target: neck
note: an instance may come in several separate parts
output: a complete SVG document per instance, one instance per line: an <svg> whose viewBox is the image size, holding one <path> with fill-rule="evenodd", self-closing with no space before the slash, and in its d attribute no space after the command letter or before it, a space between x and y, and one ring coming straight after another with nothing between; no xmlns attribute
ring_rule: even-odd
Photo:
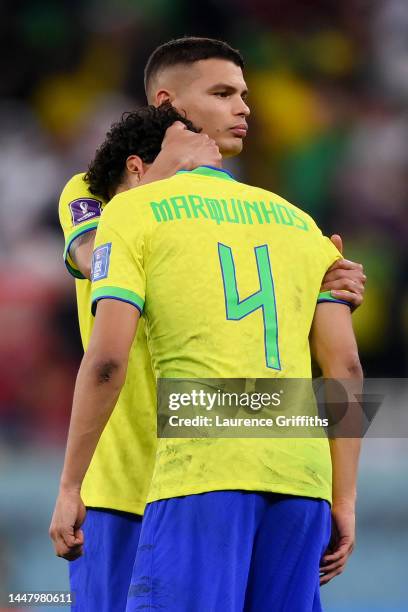
<svg viewBox="0 0 408 612"><path fill-rule="evenodd" d="M114 194L115 195L121 193L138 186L142 183L142 180L139 173L135 173L129 174L127 173L124 177L122 181L118 186Z"/></svg>
<svg viewBox="0 0 408 612"><path fill-rule="evenodd" d="M113 194L112 197L118 194L128 190L129 188L125 183L121 183L117 188Z"/></svg>

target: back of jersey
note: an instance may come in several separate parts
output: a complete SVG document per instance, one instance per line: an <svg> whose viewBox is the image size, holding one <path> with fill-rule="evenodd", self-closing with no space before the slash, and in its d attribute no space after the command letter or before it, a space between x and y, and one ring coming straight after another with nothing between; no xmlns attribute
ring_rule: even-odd
<svg viewBox="0 0 408 612"><path fill-rule="evenodd" d="M143 311L147 321L148 341L157 378L308 378L311 374L308 337L324 272L340 256L333 245L325 238L309 216L272 193L236 182L223 170L200 168L192 172L178 173L175 177L120 194L108 205L97 233L95 257L100 263L94 271L93 301L109 297L127 300ZM327 441L259 440L218 440L203 440L201 454L191 440L161 440L150 500L217 489L244 488L329 497ZM295 480L299 484L303 479L305 455L300 451L281 471L276 453L283 458L302 445L313 454L319 454L324 466L322 479L318 476L318 487L282 485L283 472L293 469L298 472ZM174 459L176 451L185 468L172 471L168 458ZM236 458L254 453L258 453L239 468ZM261 471L260 464L273 465L274 477ZM219 461L230 463L220 478ZM240 476L231 480L231 467ZM206 465L210 455L213 465Z"/></svg>

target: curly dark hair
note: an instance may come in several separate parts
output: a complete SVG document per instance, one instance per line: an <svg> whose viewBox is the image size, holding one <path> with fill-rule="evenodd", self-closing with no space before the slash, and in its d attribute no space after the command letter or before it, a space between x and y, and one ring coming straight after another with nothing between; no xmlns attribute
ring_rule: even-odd
<svg viewBox="0 0 408 612"><path fill-rule="evenodd" d="M123 178L127 158L131 155L138 155L144 163L149 164L153 162L159 153L167 129L176 121L182 121L190 131L198 133L200 129L196 127L176 110L170 103L165 103L158 107L150 106L142 107L132 112L124 113L120 121L112 125L103 144L99 147L93 160L90 164L84 179L89 183L89 190L95 195L101 197L106 201L112 197Z"/></svg>

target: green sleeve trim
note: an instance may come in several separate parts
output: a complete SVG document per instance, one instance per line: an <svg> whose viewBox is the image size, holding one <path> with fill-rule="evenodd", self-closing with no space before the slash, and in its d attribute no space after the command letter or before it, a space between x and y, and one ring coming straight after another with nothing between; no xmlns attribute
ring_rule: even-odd
<svg viewBox="0 0 408 612"><path fill-rule="evenodd" d="M64 261L66 267L68 271L74 278L82 280L87 280L85 276L81 273L79 269L75 267L73 262L68 256Z"/></svg>
<svg viewBox="0 0 408 612"><path fill-rule="evenodd" d="M130 290L120 288L111 286L105 286L93 290L91 298L92 302L92 314L95 315L97 304L98 301L102 299L114 299L128 303L129 303L136 307L140 312L142 314L144 306L144 300L136 293Z"/></svg>
<svg viewBox="0 0 408 612"><path fill-rule="evenodd" d="M331 291L326 291L324 292L320 292L318 296L317 303L329 302L333 303L337 303L347 305L351 307L351 303L345 300L343 300L336 298L331 295Z"/></svg>
<svg viewBox="0 0 408 612"><path fill-rule="evenodd" d="M69 273L76 278L81 279L86 279L76 266L69 254L69 250L73 242L81 235L93 230L97 229L99 221L94 221L83 225L79 227L73 232L67 236L65 244L64 252L63 256L66 267Z"/></svg>

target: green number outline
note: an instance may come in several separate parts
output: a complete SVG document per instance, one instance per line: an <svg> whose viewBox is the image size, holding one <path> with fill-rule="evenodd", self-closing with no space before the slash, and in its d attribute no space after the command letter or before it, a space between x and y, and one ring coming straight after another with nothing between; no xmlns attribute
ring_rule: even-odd
<svg viewBox="0 0 408 612"><path fill-rule="evenodd" d="M232 250L228 245L218 242L218 251L224 290L226 315L227 319L237 321L262 308L264 327L264 343L266 367L276 370L282 370L280 359L278 339L278 321L274 285L268 247L266 244L254 247L256 261L260 286L260 290L240 301L236 278L235 265Z"/></svg>

